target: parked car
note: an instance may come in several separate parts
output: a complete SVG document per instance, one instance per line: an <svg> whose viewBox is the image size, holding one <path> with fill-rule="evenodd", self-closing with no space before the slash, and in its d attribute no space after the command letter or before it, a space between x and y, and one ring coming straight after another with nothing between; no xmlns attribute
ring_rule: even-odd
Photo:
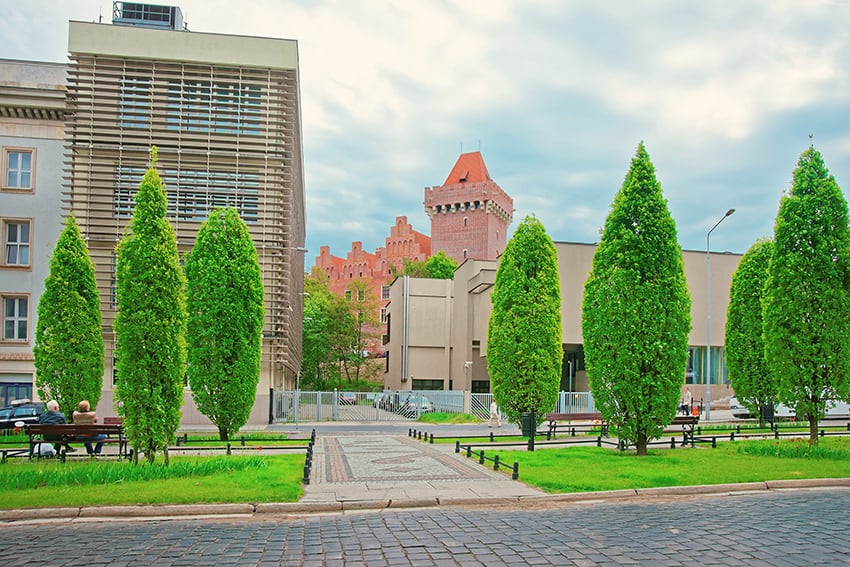
<svg viewBox="0 0 850 567"><path fill-rule="evenodd" d="M375 403L378 408L390 412L395 412L399 405L399 394L395 392L386 392L377 397Z"/></svg>
<svg viewBox="0 0 850 567"><path fill-rule="evenodd" d="M357 404L357 397L355 393L351 392L341 392L339 400L340 404L347 405L353 405Z"/></svg>
<svg viewBox="0 0 850 567"><path fill-rule="evenodd" d="M37 423L40 415L44 410L43 402L32 402L26 399L12 401L9 406L0 409L0 430L6 431L15 428L15 423L21 422L25 424Z"/></svg>
<svg viewBox="0 0 850 567"><path fill-rule="evenodd" d="M850 417L850 404L842 401L835 401L828 404L825 417L830 418L835 418ZM736 396L730 397L730 409L733 417L741 419L746 419L752 417L756 417L745 407L740 404ZM773 414L774 418L783 419L790 419L796 417L796 412L794 408L790 408L780 403L775 406Z"/></svg>
<svg viewBox="0 0 850 567"><path fill-rule="evenodd" d="M427 397L415 394L409 394L400 405L396 413L408 417L412 417L422 413L435 412L435 406Z"/></svg>

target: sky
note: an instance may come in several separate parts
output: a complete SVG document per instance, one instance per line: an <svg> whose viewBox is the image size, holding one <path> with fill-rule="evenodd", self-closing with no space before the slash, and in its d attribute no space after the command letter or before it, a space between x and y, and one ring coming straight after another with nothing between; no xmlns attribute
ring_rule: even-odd
<svg viewBox="0 0 850 567"><path fill-rule="evenodd" d="M461 152L481 151L491 177L514 199L513 229L527 215L536 215L554 241L591 243L599 241L600 231L640 141L646 144L684 249L705 250L707 233L729 208L737 210L711 233L711 250L744 253L758 238L771 236L780 198L789 190L799 155L813 143L846 195L850 189L850 2L843 0L718 0L714 2L685 2L674 0L418 0L182 0L179 4L191 31L297 39L301 85L307 229L307 269L323 244L343 258L356 240L369 252L383 244L397 216L405 216L415 229L430 235L430 223L423 209L424 187L441 186ZM112 2L97 0L0 0L4 22L0 36L0 58L67 62L67 20L111 22Z"/></svg>

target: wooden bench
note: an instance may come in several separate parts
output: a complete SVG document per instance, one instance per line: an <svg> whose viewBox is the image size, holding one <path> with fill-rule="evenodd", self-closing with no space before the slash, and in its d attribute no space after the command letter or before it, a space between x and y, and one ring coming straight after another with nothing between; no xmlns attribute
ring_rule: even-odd
<svg viewBox="0 0 850 567"><path fill-rule="evenodd" d="M550 413L546 414L546 419L548 423L547 439L555 438L558 429L567 429L573 437L577 431L574 422L594 422L589 426L585 426L589 431L592 427L599 426L601 430L602 435L607 436L608 424L603 421L600 413L596 412L588 412L584 413Z"/></svg>
<svg viewBox="0 0 850 567"><path fill-rule="evenodd" d="M699 421L699 416L687 415L689 416L676 416L670 424L665 428L665 432L681 432L683 435L682 447L690 443L693 448L694 444L694 434L696 426Z"/></svg>
<svg viewBox="0 0 850 567"><path fill-rule="evenodd" d="M123 432L123 425L111 423L85 425L63 424L25 424L26 433L29 437L29 457L39 456L38 445L42 443L60 444L59 458L64 462L66 454L65 445L72 443L118 443L118 460L127 455L128 447L128 441ZM88 441L78 439L78 437L85 437L92 438L99 435L107 435L108 437L99 441L94 440Z"/></svg>

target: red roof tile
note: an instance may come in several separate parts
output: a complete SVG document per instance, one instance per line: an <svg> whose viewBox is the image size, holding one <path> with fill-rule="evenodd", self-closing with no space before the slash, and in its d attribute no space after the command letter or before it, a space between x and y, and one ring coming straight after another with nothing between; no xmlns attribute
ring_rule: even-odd
<svg viewBox="0 0 850 567"><path fill-rule="evenodd" d="M469 153L461 154L444 184L445 185L451 185L459 183L473 183L487 181L491 180L486 166L480 152L471 152Z"/></svg>

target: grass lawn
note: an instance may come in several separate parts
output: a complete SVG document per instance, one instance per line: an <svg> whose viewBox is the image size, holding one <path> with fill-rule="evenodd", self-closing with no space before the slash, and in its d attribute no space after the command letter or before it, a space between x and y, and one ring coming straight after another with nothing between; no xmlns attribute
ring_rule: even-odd
<svg viewBox="0 0 850 567"><path fill-rule="evenodd" d="M65 464L55 460L29 461L25 459L13 459L0 466L0 509L43 507L116 505L257 502L295 502L302 496L304 454L266 456L171 457L171 465L165 468L160 458L153 466L142 462L135 466L125 461L95 461L70 459Z"/></svg>
<svg viewBox="0 0 850 567"><path fill-rule="evenodd" d="M621 452L607 448L577 447L538 450L532 453L525 451L496 451L501 461L506 464L519 463L519 479L550 493L561 493L657 487L717 484L774 480L820 478L841 478L850 476L850 437L825 437L817 448L808 447L807 439L795 439L722 442L714 450L707 445L695 448L650 450L646 457L638 457L634 451ZM481 446L489 456L493 457L494 451Z"/></svg>

